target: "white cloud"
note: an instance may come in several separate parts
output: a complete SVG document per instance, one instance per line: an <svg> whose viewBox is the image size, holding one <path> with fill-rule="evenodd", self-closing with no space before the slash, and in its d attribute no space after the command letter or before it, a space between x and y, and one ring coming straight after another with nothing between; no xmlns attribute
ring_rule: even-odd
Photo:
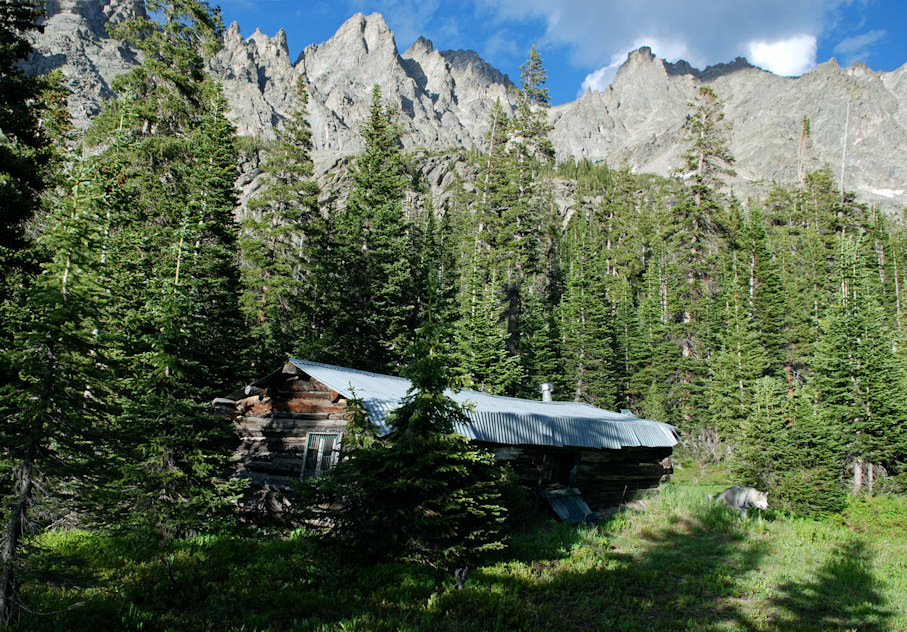
<svg viewBox="0 0 907 632"><path fill-rule="evenodd" d="M835 46L834 50L835 54L841 56L844 65L849 65L856 61L864 61L871 56L871 47L885 37L887 33L885 30L873 30L865 33L847 38L843 40Z"/></svg>
<svg viewBox="0 0 907 632"><path fill-rule="evenodd" d="M577 94L580 96L589 90L601 92L605 90L612 82L619 68L619 64L612 64L600 68L587 76L582 83L580 92Z"/></svg>
<svg viewBox="0 0 907 632"><path fill-rule="evenodd" d="M815 35L809 34L804 34L790 38L773 42L759 41L753 41L748 44L749 51L747 57L751 63L775 74L785 76L799 76L816 65L817 40Z"/></svg>

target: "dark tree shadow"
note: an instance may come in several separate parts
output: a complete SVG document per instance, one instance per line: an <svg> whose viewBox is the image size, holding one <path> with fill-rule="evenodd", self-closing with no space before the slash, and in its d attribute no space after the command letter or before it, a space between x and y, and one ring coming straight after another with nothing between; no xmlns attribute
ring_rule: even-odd
<svg viewBox="0 0 907 632"><path fill-rule="evenodd" d="M645 544L630 549L630 540L599 538L602 550L585 552L590 571L562 570L557 560L563 559L564 551L547 563L541 559L531 565L532 578L496 575L484 569L479 571L472 587L460 592L446 594L437 607L446 616L435 623L435 629L464 631L481 630L670 630L755 629L738 607L742 578L757 567L768 553L767 545L734 525L736 518L721 514L720 507L704 509L691 516L672 518L669 525L641 532ZM598 527L606 535L610 526L606 523Z"/></svg>
<svg viewBox="0 0 907 632"><path fill-rule="evenodd" d="M844 629L865 632L882 632L891 629L888 624L893 615L884 598L875 586L871 571L873 556L863 541L858 540L849 543L833 551L812 580L784 584L779 589L779 596L771 600L772 609L776 611L773 628L778 631L825 630Z"/></svg>

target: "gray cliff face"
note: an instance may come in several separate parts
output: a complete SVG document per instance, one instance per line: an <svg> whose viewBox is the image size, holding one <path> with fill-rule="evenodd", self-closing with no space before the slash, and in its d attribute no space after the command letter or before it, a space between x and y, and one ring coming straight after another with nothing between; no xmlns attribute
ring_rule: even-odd
<svg viewBox="0 0 907 632"><path fill-rule="evenodd" d="M757 185L767 186L774 182L795 182L797 177L797 153L802 117L810 118L811 135L806 167L813 170L828 165L839 178L846 134L845 188L857 192L859 199L897 210L907 204L907 65L889 73L874 72L859 63L844 70L832 59L798 78L780 77L752 66L742 59L699 71L685 63L671 64L654 57L647 47L631 53L610 87L602 93L588 93L575 102L552 109L553 141L558 154L601 160L636 171L668 175L683 169L684 119L699 87L708 83L725 103L725 116L732 126L728 134L738 176L730 184L746 193Z"/></svg>
<svg viewBox="0 0 907 632"><path fill-rule="evenodd" d="M709 84L725 103L725 114L732 127L728 134L738 176L731 183L740 196L773 183L796 180L798 142L802 117L810 118L812 134L806 167L811 170L826 165L839 177L846 130L845 188L856 191L861 200L881 203L885 208L900 209L907 205L907 65L890 73L874 72L859 63L844 70L832 59L798 78L779 77L750 65L742 58L699 71L685 62L669 63L655 57L647 47L631 52L609 89L551 109L552 138L559 157L586 158L642 172L670 175L681 169L684 140L683 125L699 86ZM434 150L483 145L492 104L498 99L511 109L516 96L511 81L471 51L440 51L422 37L401 55L388 25L379 14L355 14L326 43L308 45L293 63L283 30L271 38L258 31L244 39L235 23L226 30L223 48L210 63L210 70L223 81L239 134L272 138L292 108L293 85L300 76L306 80L310 96L309 111L318 168L325 169L362 148L358 127L367 117L373 85L378 84L386 101L400 112L404 147ZM133 51L106 38L105 24L145 13L142 0L49 0L45 33L36 37L36 51L28 66L34 73L61 68L73 94L69 102L77 127L84 127L111 95L110 79L138 62Z"/></svg>
<svg viewBox="0 0 907 632"><path fill-rule="evenodd" d="M506 77L480 60L474 52L437 52L428 40L420 39L400 55L393 36L382 16L356 14L346 22L329 41L305 47L295 63L290 63L285 34L281 31L272 39L258 32L244 40L236 23L227 29L223 48L211 62L212 72L222 79L234 110L234 119L239 133L273 138L275 129L292 109L292 89L299 76L304 77L309 89L309 114L315 150L347 154L361 150L359 126L367 118L373 85L380 85L385 101L400 112L405 148L477 145L484 135L491 104L498 98L506 102L512 86Z"/></svg>
<svg viewBox="0 0 907 632"><path fill-rule="evenodd" d="M101 110L105 101L113 96L109 84L115 76L124 72L138 63L135 52L108 37L105 26L109 23L114 24L129 18L146 16L143 0L47 0L46 5L45 33L35 36L33 54L25 66L28 71L38 74L61 69L65 84L71 92L69 103L74 123L79 128L86 126L89 120Z"/></svg>

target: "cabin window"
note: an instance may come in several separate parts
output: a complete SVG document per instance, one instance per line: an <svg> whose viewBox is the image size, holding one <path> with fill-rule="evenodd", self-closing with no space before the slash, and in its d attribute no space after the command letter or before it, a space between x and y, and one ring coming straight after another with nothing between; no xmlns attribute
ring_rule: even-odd
<svg viewBox="0 0 907 632"><path fill-rule="evenodd" d="M338 460L341 434L322 434L308 433L307 438L304 465L301 478L308 478L314 476L320 476L333 467Z"/></svg>

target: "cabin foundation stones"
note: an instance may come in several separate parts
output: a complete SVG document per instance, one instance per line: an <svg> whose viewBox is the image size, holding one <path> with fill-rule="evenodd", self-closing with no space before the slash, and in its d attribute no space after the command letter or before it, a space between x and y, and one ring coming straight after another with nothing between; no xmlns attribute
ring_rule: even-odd
<svg viewBox="0 0 907 632"><path fill-rule="evenodd" d="M675 427L574 402L546 402L494 396L466 390L448 394L461 403L469 401L471 422L455 429L492 453L498 463L509 466L535 506L550 505L562 519L578 521L602 515L608 507L626 504L655 489L672 475L671 455L679 434ZM398 405L410 387L409 380L316 363L292 360L278 371L234 393L213 401L215 413L232 420L236 430L236 475L251 481L240 503L243 513L283 514L290 506L291 489L300 479L323 474L337 462L350 415L349 402L354 396L362 402L380 437L392 431L384 425L385 416Z"/></svg>

